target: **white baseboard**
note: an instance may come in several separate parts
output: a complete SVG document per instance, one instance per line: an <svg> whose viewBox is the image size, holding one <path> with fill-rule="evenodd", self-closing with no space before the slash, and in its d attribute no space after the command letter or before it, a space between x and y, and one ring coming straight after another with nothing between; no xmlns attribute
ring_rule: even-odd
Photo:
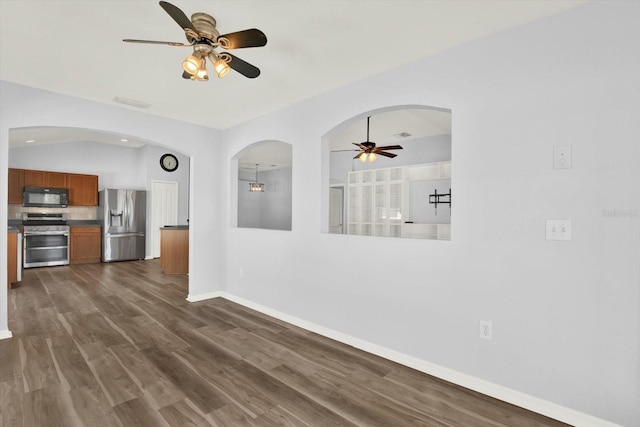
<svg viewBox="0 0 640 427"><path fill-rule="evenodd" d="M622 427L619 425L536 397L441 366L374 344L270 308L223 291L217 291L208 293L188 296L187 301L194 302L214 298L221 297L262 313L310 331L414 369L486 395L546 416L574 426L585 427Z"/></svg>
<svg viewBox="0 0 640 427"><path fill-rule="evenodd" d="M231 299L229 294L225 292L221 291L217 291L213 292L210 292L202 294L197 294L195 295L189 294L186 300L190 302L196 302L209 299L220 297L227 299Z"/></svg>
<svg viewBox="0 0 640 427"><path fill-rule="evenodd" d="M7 339L12 337L12 335L11 331L7 330L3 330L1 331L0 332L0 340L3 339Z"/></svg>

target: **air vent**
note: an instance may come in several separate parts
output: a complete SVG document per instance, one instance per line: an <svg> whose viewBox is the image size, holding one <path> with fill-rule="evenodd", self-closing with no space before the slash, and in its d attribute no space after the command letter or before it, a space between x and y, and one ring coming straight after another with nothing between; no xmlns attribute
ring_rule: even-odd
<svg viewBox="0 0 640 427"><path fill-rule="evenodd" d="M411 134L407 132L402 132L400 133L392 135L399 139L406 138L411 136Z"/></svg>
<svg viewBox="0 0 640 427"><path fill-rule="evenodd" d="M116 102L127 105L143 109L148 109L151 105L144 102L133 99L125 98L116 96L112 99Z"/></svg>

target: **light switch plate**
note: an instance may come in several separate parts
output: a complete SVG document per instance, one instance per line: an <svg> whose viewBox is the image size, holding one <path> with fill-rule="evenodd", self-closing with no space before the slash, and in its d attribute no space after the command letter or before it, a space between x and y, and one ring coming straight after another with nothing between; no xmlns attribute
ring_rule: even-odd
<svg viewBox="0 0 640 427"><path fill-rule="evenodd" d="M572 168L572 145L563 145L561 146L555 146L553 155L554 169L568 169Z"/></svg>
<svg viewBox="0 0 640 427"><path fill-rule="evenodd" d="M546 240L572 240L572 220L546 220Z"/></svg>

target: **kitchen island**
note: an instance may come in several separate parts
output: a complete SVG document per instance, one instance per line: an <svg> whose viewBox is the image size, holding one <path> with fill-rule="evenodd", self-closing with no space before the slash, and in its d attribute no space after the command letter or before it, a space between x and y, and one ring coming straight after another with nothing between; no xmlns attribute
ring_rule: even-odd
<svg viewBox="0 0 640 427"><path fill-rule="evenodd" d="M188 225L177 225L175 226L166 226L160 228L160 266L164 274L189 274L189 229Z"/></svg>

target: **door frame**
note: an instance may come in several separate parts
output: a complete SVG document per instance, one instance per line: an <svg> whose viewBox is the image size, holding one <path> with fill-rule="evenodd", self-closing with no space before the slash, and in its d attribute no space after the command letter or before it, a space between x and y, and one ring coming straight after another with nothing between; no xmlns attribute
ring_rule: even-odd
<svg viewBox="0 0 640 427"><path fill-rule="evenodd" d="M177 194L175 206L174 206L176 214L176 221L178 220L179 210L179 182L175 181L161 180L151 180L151 205L150 209L151 225L150 241L151 249L151 259L155 259L156 232L155 234L156 226L155 219L156 219L154 191L156 184L168 184L175 185ZM164 225L159 225L158 228L162 226Z"/></svg>
<svg viewBox="0 0 640 427"><path fill-rule="evenodd" d="M346 219L347 219L346 215L347 189L346 185L341 183L342 184L331 184L329 187L329 191L330 193L332 188L338 188L342 190L342 230L340 234L346 234ZM329 211L328 232L331 234L339 234L337 233L331 233L331 223L330 225L331 217L331 196L329 193Z"/></svg>

